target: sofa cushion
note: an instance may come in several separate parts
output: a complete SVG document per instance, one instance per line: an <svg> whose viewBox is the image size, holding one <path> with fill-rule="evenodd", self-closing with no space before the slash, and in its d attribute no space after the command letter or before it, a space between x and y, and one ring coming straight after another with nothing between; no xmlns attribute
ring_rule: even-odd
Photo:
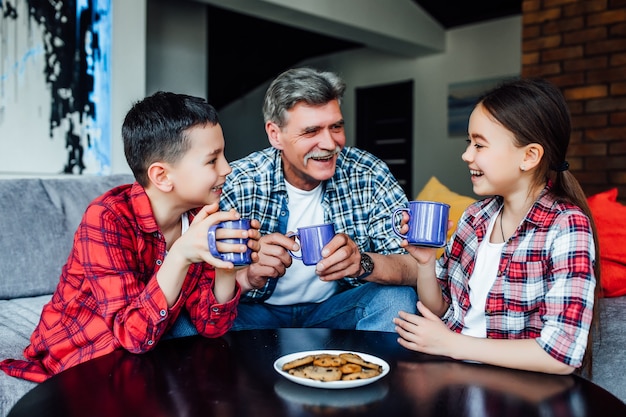
<svg viewBox="0 0 626 417"><path fill-rule="evenodd" d="M588 202L596 226L600 248L601 283L604 297L612 297L626 295L626 245L623 244L626 240L626 206L617 201L618 189L614 188L609 190L589 197Z"/></svg>
<svg viewBox="0 0 626 417"><path fill-rule="evenodd" d="M74 176L40 179L36 178L6 179L0 180L0 230L2 234L0 241L0 299L7 299L50 294L54 291L63 266L67 259L73 240L74 233L88 204L96 197L117 185L133 181L133 176L124 174L103 177L87 176Z"/></svg>
<svg viewBox="0 0 626 417"><path fill-rule="evenodd" d="M31 335L39 321L40 315L44 305L51 299L51 295L43 295L45 296L22 298L11 300L0 300L0 360L9 358L18 359L23 358L23 350L29 344ZM0 416L7 415L11 407L24 395L34 387L37 383L9 376L0 370Z"/></svg>
<svg viewBox="0 0 626 417"><path fill-rule="evenodd" d="M626 357L626 301L626 297L603 298L599 300L597 327L594 327L593 346L593 360L592 381L626 402Z"/></svg>

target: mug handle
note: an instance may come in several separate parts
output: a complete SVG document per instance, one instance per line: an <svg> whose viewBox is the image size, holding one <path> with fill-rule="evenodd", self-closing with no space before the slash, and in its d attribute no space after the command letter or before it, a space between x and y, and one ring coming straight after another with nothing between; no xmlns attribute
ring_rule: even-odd
<svg viewBox="0 0 626 417"><path fill-rule="evenodd" d="M299 233L297 232L291 232L286 235L286 237L290 238L293 237L297 238L295 239L299 244ZM292 258L299 260L302 260L302 256L300 256L296 254L290 250L288 250L288 252Z"/></svg>
<svg viewBox="0 0 626 417"><path fill-rule="evenodd" d="M395 209L392 215L392 229L395 234L400 237L404 239L408 239L406 234L401 234L399 230L396 225L397 224L398 224L401 219L402 218L398 219L398 215L402 212L409 212L409 208L399 208Z"/></svg>
<svg viewBox="0 0 626 417"><path fill-rule="evenodd" d="M224 260L223 259L222 254L217 250L215 233L216 229L220 228L222 226L217 225L213 225L209 227L209 228L207 236L208 236L208 244L209 250L212 256L218 259Z"/></svg>

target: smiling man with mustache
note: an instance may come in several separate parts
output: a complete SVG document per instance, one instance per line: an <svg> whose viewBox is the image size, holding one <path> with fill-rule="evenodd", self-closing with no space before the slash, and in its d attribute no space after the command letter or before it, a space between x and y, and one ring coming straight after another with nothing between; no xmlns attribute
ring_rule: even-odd
<svg viewBox="0 0 626 417"><path fill-rule="evenodd" d="M258 219L261 224L261 248L251 265L237 277L243 293L233 330L290 327L312 327L394 331L393 319L401 309L416 310L416 262L403 249L393 231L390 214L395 208L406 205L407 197L385 163L370 153L346 145L343 116L340 107L346 85L335 73L306 68L286 70L271 83L266 93L263 108L266 132L271 146L232 163L232 173L227 179L220 204L223 211L234 208L245 218ZM322 253L323 259L316 265L308 266L290 256L289 251L298 251L299 245L285 234L300 227L332 222L337 234L325 247Z"/></svg>

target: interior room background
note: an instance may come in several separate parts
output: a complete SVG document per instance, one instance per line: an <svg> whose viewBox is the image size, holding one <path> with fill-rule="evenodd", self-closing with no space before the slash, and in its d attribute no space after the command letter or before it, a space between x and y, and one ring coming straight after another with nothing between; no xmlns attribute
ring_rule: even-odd
<svg viewBox="0 0 626 417"><path fill-rule="evenodd" d="M343 105L348 144L356 145L356 90L410 81L413 85L413 130L411 155L413 163L412 194L416 194L432 175L459 193L472 195L466 164L459 159L466 145L464 136L448 135L449 87L521 75L523 67L529 75L549 74L550 65L536 61L553 37L536 35L534 50L528 50L531 29L538 26L528 18L552 20L549 11L556 8L562 13L575 7L587 7L586 14L599 14L598 9L614 8L623 14L625 6L614 0L561 0L547 6L543 1L524 1L524 14L446 30L422 12L414 12L415 5L408 0L359 0L360 8L347 11L339 24L323 13L337 13L338 3L331 1L247 0L232 3L291 8L317 16L310 29L338 37L343 22L358 28L371 28L369 33L392 42L370 41L364 33L365 46L324 55L305 58L293 65L309 65L338 72L347 81L348 87ZM109 0L111 4L110 116L111 124L111 154L110 173L128 172L121 143L120 129L124 114L135 101L158 90L167 90L206 97L210 96L209 60L222 60L221 65L241 72L242 59L238 61L236 51L219 57L208 53L220 36L233 36L232 32L220 34L210 32L210 7L217 7L223 3L217 0ZM269 80L232 102L218 109L226 138L226 153L230 160L268 146L261 114L262 96ZM286 39L268 39L258 62L259 67L289 46ZM611 183L626 184L626 180L619 182L619 175L626 175L613 167L613 171L601 173L589 180L604 190ZM619 146L624 147L624 135L614 130L609 139L602 137L606 157L619 152ZM409 41L424 47L418 52L405 54L393 45L406 45L403 28L414 38ZM18 138L26 132L22 126L7 133L1 131L0 141L5 141L5 135L12 137L11 146L21 146ZM404 23L387 19L409 14L407 7L417 23L406 29ZM576 153L598 154L597 142L576 147ZM576 91L584 99L579 106L592 106L583 90ZM569 30L562 21L554 24L553 32ZM583 157L573 157L574 168L579 168L586 162ZM244 74L254 74L255 65L246 64ZM606 20L605 31L616 27L619 23ZM623 100L608 105L624 111ZM307 30L306 23L282 21ZM233 32L243 35L246 28L233 28ZM1 175L10 176L16 174L0 168ZM578 14L579 20L585 24L590 20ZM0 35L5 43L7 34L0 28ZM592 36L593 32L588 31L577 36ZM611 164L619 164L619 159L613 158ZM13 5L27 0L13 0ZM620 17L614 11L612 19ZM4 78L6 67L0 75Z"/></svg>

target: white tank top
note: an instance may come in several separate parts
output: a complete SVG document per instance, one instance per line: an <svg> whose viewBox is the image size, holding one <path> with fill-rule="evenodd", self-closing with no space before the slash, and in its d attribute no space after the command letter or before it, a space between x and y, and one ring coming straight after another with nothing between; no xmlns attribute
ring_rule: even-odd
<svg viewBox="0 0 626 417"><path fill-rule="evenodd" d="M470 306L464 319L464 326L462 334L483 338L486 338L486 321L485 312L486 298L496 279L500 258L504 243L491 243L490 238L495 222L498 216L496 214L490 221L487 231L486 237L480 244L477 251L475 266L472 274L469 280L469 288Z"/></svg>
<svg viewBox="0 0 626 417"><path fill-rule="evenodd" d="M181 215L181 235L185 233L188 229L190 225L188 214L187 212L186 212ZM166 254L167 256L168 252L166 249Z"/></svg>
<svg viewBox="0 0 626 417"><path fill-rule="evenodd" d="M324 301L336 293L337 282L322 282L315 273L315 266L304 265L300 260L293 259L292 265L287 270L284 276L279 278L274 292L266 302L267 304L284 305ZM285 182L288 194L289 204L288 202L289 217L287 225L287 232L296 232L297 228L324 223L324 213L322 205L322 184L310 191L300 190Z"/></svg>

